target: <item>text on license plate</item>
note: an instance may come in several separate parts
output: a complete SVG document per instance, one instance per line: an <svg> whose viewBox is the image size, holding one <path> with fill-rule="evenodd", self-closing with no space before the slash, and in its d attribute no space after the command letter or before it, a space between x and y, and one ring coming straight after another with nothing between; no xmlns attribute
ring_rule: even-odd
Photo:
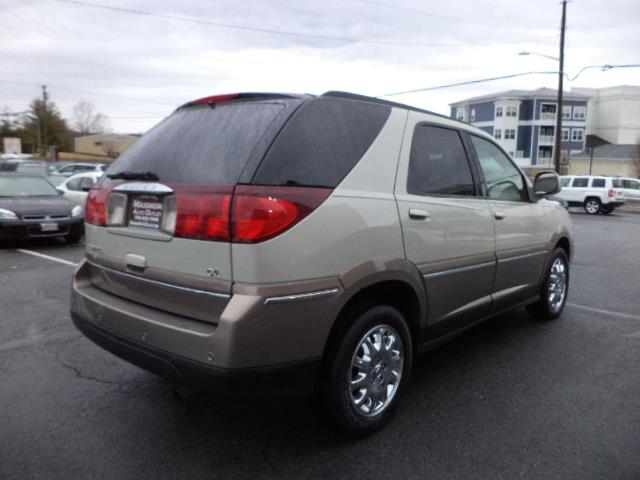
<svg viewBox="0 0 640 480"><path fill-rule="evenodd" d="M162 215L163 205L161 198L154 195L138 195L132 197L129 225L142 227L159 229Z"/></svg>
<svg viewBox="0 0 640 480"><path fill-rule="evenodd" d="M49 222L47 223L40 223L40 225L41 231L45 232L56 231L58 230L58 224L55 222Z"/></svg>

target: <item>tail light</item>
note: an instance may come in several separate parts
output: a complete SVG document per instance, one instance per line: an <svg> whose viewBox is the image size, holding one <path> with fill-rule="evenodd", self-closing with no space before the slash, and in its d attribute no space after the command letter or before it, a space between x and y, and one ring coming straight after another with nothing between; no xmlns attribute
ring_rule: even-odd
<svg viewBox="0 0 640 480"><path fill-rule="evenodd" d="M175 184L171 186L174 193L164 199L161 230L176 237L183 238L241 243L258 243L277 236L301 221L326 200L332 192L332 188L265 186L241 185L220 185L216 186L200 185ZM94 186L88 196L85 216L86 222L101 226L121 226L126 224L127 198L123 193L111 192L111 187Z"/></svg>
<svg viewBox="0 0 640 480"><path fill-rule="evenodd" d="M167 233L171 233L176 237L206 240L229 241L230 236L229 227L229 220L233 186L179 185L172 186L176 197L165 199L165 209L162 227Z"/></svg>
<svg viewBox="0 0 640 480"><path fill-rule="evenodd" d="M176 237L242 243L256 243L270 239L287 230L307 216L329 196L333 189L320 188L253 186L240 185L234 188L230 186L218 186L214 187L187 185L173 186L176 196L167 198L163 218L162 229Z"/></svg>
<svg viewBox="0 0 640 480"><path fill-rule="evenodd" d="M608 197L610 198L614 197L615 193L614 189L609 189L608 192Z"/></svg>
<svg viewBox="0 0 640 480"><path fill-rule="evenodd" d="M270 239L285 231L306 217L324 201L333 190L327 188L252 186L240 185L235 189L231 219L231 241L237 243L256 243Z"/></svg>
<svg viewBox="0 0 640 480"><path fill-rule="evenodd" d="M106 226L107 220L107 200L110 193L110 189L101 184L95 184L90 190L86 201L85 210L85 222L91 224L101 226Z"/></svg>

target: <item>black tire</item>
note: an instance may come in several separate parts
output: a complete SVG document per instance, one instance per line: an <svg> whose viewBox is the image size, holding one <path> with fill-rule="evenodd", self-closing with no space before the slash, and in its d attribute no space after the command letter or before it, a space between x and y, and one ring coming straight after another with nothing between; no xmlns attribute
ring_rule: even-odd
<svg viewBox="0 0 640 480"><path fill-rule="evenodd" d="M588 197L584 202L583 206L586 213L593 215L597 215L602 209L601 202L597 197Z"/></svg>
<svg viewBox="0 0 640 480"><path fill-rule="evenodd" d="M565 306L568 294L570 274L569 262L566 252L561 248L556 248L545 268L546 269L540 292L540 300L535 303L528 305L527 309L530 314L535 317L544 320L551 320L560 316ZM566 275L564 283L564 293L560 305L554 305L550 299L550 287L552 271L557 261L563 262L566 271Z"/></svg>
<svg viewBox="0 0 640 480"><path fill-rule="evenodd" d="M74 244L78 243L81 239L83 235L83 233L73 233L69 234L64 237L66 242L70 244Z"/></svg>
<svg viewBox="0 0 640 480"><path fill-rule="evenodd" d="M347 327L337 336L337 342L330 351L330 356L323 384L324 395L329 411L335 418L342 429L353 436L362 436L370 434L378 430L388 422L398 404L401 395L410 376L413 354L411 334L405 318L397 309L384 305L364 307L356 311L348 318ZM355 406L351 396L357 390L350 386L350 379L354 374L358 376L357 367L352 368L352 362L356 361L356 355L363 351L361 345L368 333L375 332L381 327L383 332L386 326L392 328L386 330L389 334L388 341L394 336L396 349L400 346L401 363L394 359L396 373L400 367L400 379L387 402L385 398L379 412L372 411L369 416ZM393 368L377 357L377 352L373 351L372 360L363 365L362 369L367 371L365 382L369 389L360 408L364 407L376 395L387 396L382 392L382 386L393 374ZM395 349L380 350L381 354ZM371 397L366 397L369 391L373 392ZM375 391L379 384L381 390Z"/></svg>
<svg viewBox="0 0 640 480"><path fill-rule="evenodd" d="M607 215L613 212L616 209L613 207L608 207L602 206L601 211L602 214Z"/></svg>

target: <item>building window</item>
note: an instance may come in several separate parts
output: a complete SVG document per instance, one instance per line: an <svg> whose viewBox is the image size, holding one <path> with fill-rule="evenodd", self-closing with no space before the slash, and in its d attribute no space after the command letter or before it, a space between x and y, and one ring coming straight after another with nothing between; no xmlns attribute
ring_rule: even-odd
<svg viewBox="0 0 640 480"><path fill-rule="evenodd" d="M576 142L582 142L583 140L584 134L584 130L582 129L572 129L571 141Z"/></svg>
<svg viewBox="0 0 640 480"><path fill-rule="evenodd" d="M555 115L556 111L556 104L552 104L544 103L541 106L541 112L542 114Z"/></svg>
<svg viewBox="0 0 640 480"><path fill-rule="evenodd" d="M494 138L499 139L501 139L502 135L502 130L500 129L495 129L494 132Z"/></svg>
<svg viewBox="0 0 640 480"><path fill-rule="evenodd" d="M495 116L498 117L502 117L503 115L503 107L501 106L497 106Z"/></svg>
<svg viewBox="0 0 640 480"><path fill-rule="evenodd" d="M569 105L563 105L562 108L562 119L571 119L572 111L572 107Z"/></svg>
<svg viewBox="0 0 640 480"><path fill-rule="evenodd" d="M504 139L515 139L515 129L505 129Z"/></svg>
<svg viewBox="0 0 640 480"><path fill-rule="evenodd" d="M472 108L470 112L470 120L471 122L475 121L476 113L475 108Z"/></svg>
<svg viewBox="0 0 640 480"><path fill-rule="evenodd" d="M457 120L462 121L464 121L464 110L460 108L456 110L456 116Z"/></svg>
<svg viewBox="0 0 640 480"><path fill-rule="evenodd" d="M507 106L506 109L506 116L509 117L516 117L517 115L518 107L514 105L510 106Z"/></svg>
<svg viewBox="0 0 640 480"><path fill-rule="evenodd" d="M575 106L573 110L573 118L578 120L582 120L585 119L586 113L586 107L584 106Z"/></svg>
<svg viewBox="0 0 640 480"><path fill-rule="evenodd" d="M570 129L568 128L562 128L562 132L561 139L563 141L569 141L570 137Z"/></svg>
<svg viewBox="0 0 640 480"><path fill-rule="evenodd" d="M524 151L522 150L518 150L516 153L516 158L523 158L524 156Z"/></svg>

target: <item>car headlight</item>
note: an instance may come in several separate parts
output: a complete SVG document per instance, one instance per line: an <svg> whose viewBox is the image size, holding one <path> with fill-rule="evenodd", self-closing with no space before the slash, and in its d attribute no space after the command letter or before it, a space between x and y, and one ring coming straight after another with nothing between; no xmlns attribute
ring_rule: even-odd
<svg viewBox="0 0 640 480"><path fill-rule="evenodd" d="M12 211L5 209L0 208L0 220L17 220L18 216Z"/></svg>
<svg viewBox="0 0 640 480"><path fill-rule="evenodd" d="M78 205L77 205L73 207L71 211L71 214L73 218L77 218L82 216L82 207Z"/></svg>

